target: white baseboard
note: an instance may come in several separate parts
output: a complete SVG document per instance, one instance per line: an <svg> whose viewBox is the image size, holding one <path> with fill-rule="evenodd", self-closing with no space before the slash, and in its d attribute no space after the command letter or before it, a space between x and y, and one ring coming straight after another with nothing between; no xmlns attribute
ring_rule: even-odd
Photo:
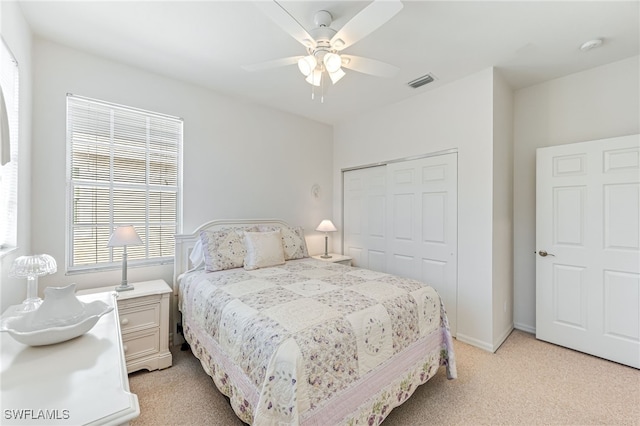
<svg viewBox="0 0 640 426"><path fill-rule="evenodd" d="M494 344L482 341L465 335L458 332L455 338L460 341L490 352L494 353L502 344L508 337L514 328L511 324L502 333Z"/></svg>
<svg viewBox="0 0 640 426"><path fill-rule="evenodd" d="M519 323L514 323L514 328L525 332L530 333L535 335L536 333L536 328L531 326L527 324Z"/></svg>
<svg viewBox="0 0 640 426"><path fill-rule="evenodd" d="M512 324L506 328L497 340L496 343L494 343L492 352L495 352L504 342L509 336L513 330L514 328Z"/></svg>
<svg viewBox="0 0 640 426"><path fill-rule="evenodd" d="M490 352L494 352L492 349L492 344L483 341L470 337L458 332L456 336L456 339L460 341Z"/></svg>

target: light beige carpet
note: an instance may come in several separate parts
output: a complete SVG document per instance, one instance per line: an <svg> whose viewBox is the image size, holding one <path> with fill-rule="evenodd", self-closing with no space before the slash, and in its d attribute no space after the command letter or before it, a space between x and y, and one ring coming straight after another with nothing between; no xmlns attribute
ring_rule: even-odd
<svg viewBox="0 0 640 426"><path fill-rule="evenodd" d="M533 335L515 330L495 354L455 341L458 380L448 381L443 368L426 384L418 388L412 397L402 406L393 410L383 424L390 425L640 425L640 371L635 369L536 340ZM140 417L132 422L132 426L153 425L243 425L235 416L226 398L219 393L212 381L203 371L198 360L189 352L181 352L177 347L173 349L174 363L172 367L161 371L133 373L129 376L131 391L138 395L141 411Z"/></svg>

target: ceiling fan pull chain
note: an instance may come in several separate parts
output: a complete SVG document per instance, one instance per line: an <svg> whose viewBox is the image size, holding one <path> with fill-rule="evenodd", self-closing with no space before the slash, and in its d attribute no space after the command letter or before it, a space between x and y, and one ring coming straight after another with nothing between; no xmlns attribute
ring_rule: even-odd
<svg viewBox="0 0 640 426"><path fill-rule="evenodd" d="M322 77L324 77L323 72L320 76L320 80L321 96L321 103L325 102L324 101L324 80L326 80Z"/></svg>

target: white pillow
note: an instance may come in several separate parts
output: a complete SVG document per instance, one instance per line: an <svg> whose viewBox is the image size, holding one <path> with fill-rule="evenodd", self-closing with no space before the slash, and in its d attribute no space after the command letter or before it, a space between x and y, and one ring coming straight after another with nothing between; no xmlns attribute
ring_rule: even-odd
<svg viewBox="0 0 640 426"><path fill-rule="evenodd" d="M280 230L282 234L282 238L285 260L289 260L305 258L309 257L303 228L299 226L291 228L289 227L284 227L257 225L257 230L262 232Z"/></svg>
<svg viewBox="0 0 640 426"><path fill-rule="evenodd" d="M204 255L202 243L201 239L198 239L195 244L189 256L190 262L191 262L192 268L196 268L200 266L204 261Z"/></svg>
<svg viewBox="0 0 640 426"><path fill-rule="evenodd" d="M285 262L281 230L266 232L244 232L244 236L246 253L244 260L244 269L249 270L284 264Z"/></svg>

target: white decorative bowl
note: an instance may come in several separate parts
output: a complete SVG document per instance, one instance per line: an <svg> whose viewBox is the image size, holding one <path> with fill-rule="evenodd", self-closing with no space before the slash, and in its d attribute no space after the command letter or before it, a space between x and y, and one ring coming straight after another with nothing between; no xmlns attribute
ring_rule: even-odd
<svg viewBox="0 0 640 426"><path fill-rule="evenodd" d="M101 316L113 310L113 307L101 301L96 301L85 303L77 299L75 292L75 284L71 284L65 287L48 287L44 289L45 297L41 305L37 310L16 316L6 318L2 323L0 331L6 331L18 342L31 346L38 346L59 343L75 338L89 331L97 322Z"/></svg>

